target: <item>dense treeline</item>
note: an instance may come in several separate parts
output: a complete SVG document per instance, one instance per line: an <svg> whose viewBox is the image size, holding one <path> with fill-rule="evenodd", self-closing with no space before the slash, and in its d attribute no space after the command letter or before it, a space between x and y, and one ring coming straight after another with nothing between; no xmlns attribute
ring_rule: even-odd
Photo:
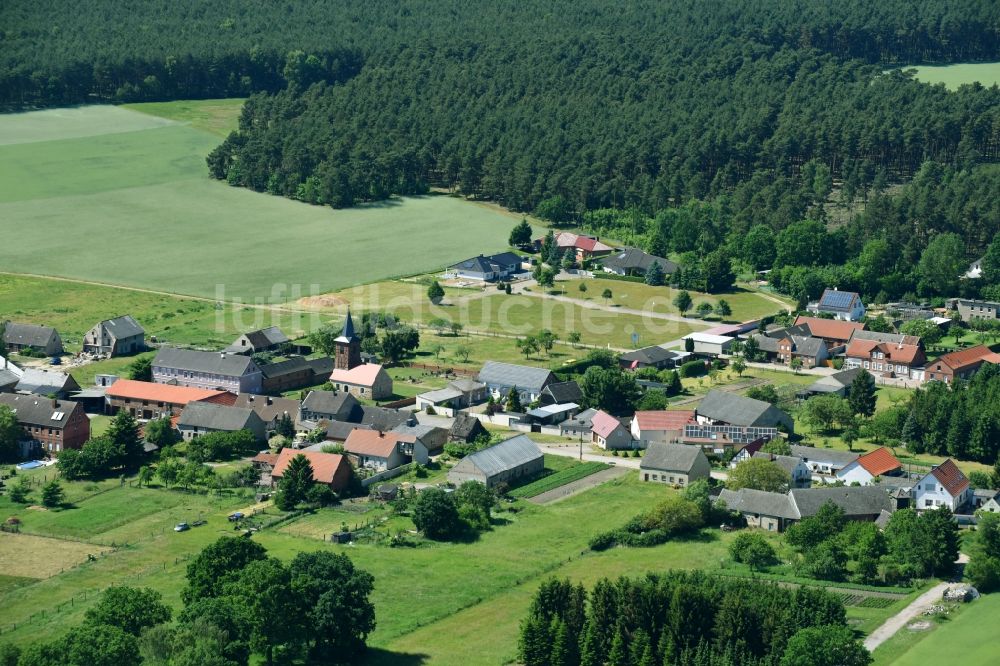
<svg viewBox="0 0 1000 666"><path fill-rule="evenodd" d="M805 586L792 591L772 584L711 578L699 573L670 572L662 575L650 574L641 579L600 580L590 592L567 581L551 580L541 585L521 626L518 660L527 666L587 666L605 664L614 666L668 664L679 666L723 666L840 664L844 666L862 666L870 662L870 656L855 640L846 626L844 605L832 594ZM813 661L806 636L814 640L820 636L825 637L837 655L822 655L826 661Z"/></svg>

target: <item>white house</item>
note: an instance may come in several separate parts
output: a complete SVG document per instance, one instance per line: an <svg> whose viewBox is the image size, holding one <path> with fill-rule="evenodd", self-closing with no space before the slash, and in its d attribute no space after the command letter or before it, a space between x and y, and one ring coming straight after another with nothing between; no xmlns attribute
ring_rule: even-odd
<svg viewBox="0 0 1000 666"><path fill-rule="evenodd" d="M608 450L630 449L634 447L634 441L629 431L618 419L603 411L597 411L592 417L592 442L603 449Z"/></svg>
<svg viewBox="0 0 1000 666"><path fill-rule="evenodd" d="M684 340L692 340L694 346L692 351L696 354L700 354L714 356L728 354L734 341L734 338L726 336L695 332L683 337Z"/></svg>
<svg viewBox="0 0 1000 666"><path fill-rule="evenodd" d="M864 317L866 311L859 293L832 289L825 289L818 302L807 304L807 311L814 313L823 313L832 314L837 320L858 321Z"/></svg>
<svg viewBox="0 0 1000 666"><path fill-rule="evenodd" d="M802 459L796 456L787 456L758 451L751 456L755 459L763 459L774 463L788 473L791 480L790 485L791 488L798 488L809 487L811 484L812 475L809 468Z"/></svg>
<svg viewBox="0 0 1000 666"><path fill-rule="evenodd" d="M673 443L679 441L683 434L686 425L694 422L694 411L689 411L648 410L650 411L637 411L632 420L630 427L632 437L637 443L637 448L644 449L654 442Z"/></svg>
<svg viewBox="0 0 1000 666"><path fill-rule="evenodd" d="M926 475L919 480L913 489L914 508L918 510L927 510L946 506L953 512L972 502L973 492L969 480L954 463L951 459L947 459L941 464L935 467Z"/></svg>
<svg viewBox="0 0 1000 666"><path fill-rule="evenodd" d="M848 485L855 483L862 485L871 485L877 477L898 474L901 469L901 464L888 449L882 447L859 457L836 472L836 478Z"/></svg>

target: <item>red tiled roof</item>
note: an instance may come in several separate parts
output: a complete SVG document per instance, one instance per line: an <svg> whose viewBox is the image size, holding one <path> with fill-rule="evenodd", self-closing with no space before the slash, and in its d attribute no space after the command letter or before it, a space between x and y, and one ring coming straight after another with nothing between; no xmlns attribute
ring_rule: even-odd
<svg viewBox="0 0 1000 666"><path fill-rule="evenodd" d="M882 343L873 340L855 339L850 342L845 355L851 357L869 359L872 351L877 348L885 354L887 361L909 365L917 361L921 355L921 348L919 344L899 343Z"/></svg>
<svg viewBox="0 0 1000 666"><path fill-rule="evenodd" d="M119 379L106 389L106 395L117 398L152 401L183 405L196 401L204 401L222 396L228 392L223 391L195 388L124 379Z"/></svg>
<svg viewBox="0 0 1000 666"><path fill-rule="evenodd" d="M804 324L808 325L813 336L828 339L848 342L855 330L864 330L866 325L864 323L803 316L798 316L793 324L797 326Z"/></svg>
<svg viewBox="0 0 1000 666"><path fill-rule="evenodd" d="M398 442L414 443L416 439L414 435L395 433L387 433L369 429L356 428L348 436L344 444L344 449L349 453L388 458L396 447Z"/></svg>
<svg viewBox="0 0 1000 666"><path fill-rule="evenodd" d="M607 438L615 429L621 425L620 421L604 411L597 411L592 418L592 431L600 437Z"/></svg>
<svg viewBox="0 0 1000 666"><path fill-rule="evenodd" d="M694 411L676 411L656 410L654 411L636 411L635 417L641 430L683 430L686 424L694 422Z"/></svg>
<svg viewBox="0 0 1000 666"><path fill-rule="evenodd" d="M279 454L262 451L252 458L251 462L265 463L270 465L273 467L277 462L279 458Z"/></svg>
<svg viewBox="0 0 1000 666"><path fill-rule="evenodd" d="M970 483L968 479L961 470L957 467L953 461L949 458L933 469L930 474L936 478L952 497L956 497L968 488Z"/></svg>
<svg viewBox="0 0 1000 666"><path fill-rule="evenodd" d="M861 466L873 476L879 476L886 473L901 468L901 463L886 447L881 447L859 457L857 461Z"/></svg>
<svg viewBox="0 0 1000 666"><path fill-rule="evenodd" d="M954 371L958 371L963 369L968 366L985 361L994 354L986 345L978 345L976 346L951 352L940 356L937 361L946 365Z"/></svg>
<svg viewBox="0 0 1000 666"><path fill-rule="evenodd" d="M337 471L342 464L346 464L343 455L312 451L297 450L286 448L280 453L271 474L272 478L280 478L287 467L292 458L298 455L306 456L312 467L314 481L326 484L332 484Z"/></svg>

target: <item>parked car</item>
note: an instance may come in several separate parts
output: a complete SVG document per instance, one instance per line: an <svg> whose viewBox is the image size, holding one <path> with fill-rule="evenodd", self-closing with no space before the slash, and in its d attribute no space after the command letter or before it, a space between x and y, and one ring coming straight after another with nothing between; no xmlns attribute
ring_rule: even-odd
<svg viewBox="0 0 1000 666"><path fill-rule="evenodd" d="M236 522L240 520L244 517L244 514L240 512L234 512L227 517L230 522Z"/></svg>
<svg viewBox="0 0 1000 666"><path fill-rule="evenodd" d="M182 522L177 524L174 528L174 532L182 532L191 529L189 524L185 522Z"/></svg>

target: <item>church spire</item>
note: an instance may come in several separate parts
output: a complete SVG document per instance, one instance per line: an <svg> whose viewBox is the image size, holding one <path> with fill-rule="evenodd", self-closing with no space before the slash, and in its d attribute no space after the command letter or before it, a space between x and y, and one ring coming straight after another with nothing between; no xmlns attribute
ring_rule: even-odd
<svg viewBox="0 0 1000 666"><path fill-rule="evenodd" d="M351 340L355 338L355 332L353 320L350 311L348 307L346 320L344 326L341 337Z"/></svg>

